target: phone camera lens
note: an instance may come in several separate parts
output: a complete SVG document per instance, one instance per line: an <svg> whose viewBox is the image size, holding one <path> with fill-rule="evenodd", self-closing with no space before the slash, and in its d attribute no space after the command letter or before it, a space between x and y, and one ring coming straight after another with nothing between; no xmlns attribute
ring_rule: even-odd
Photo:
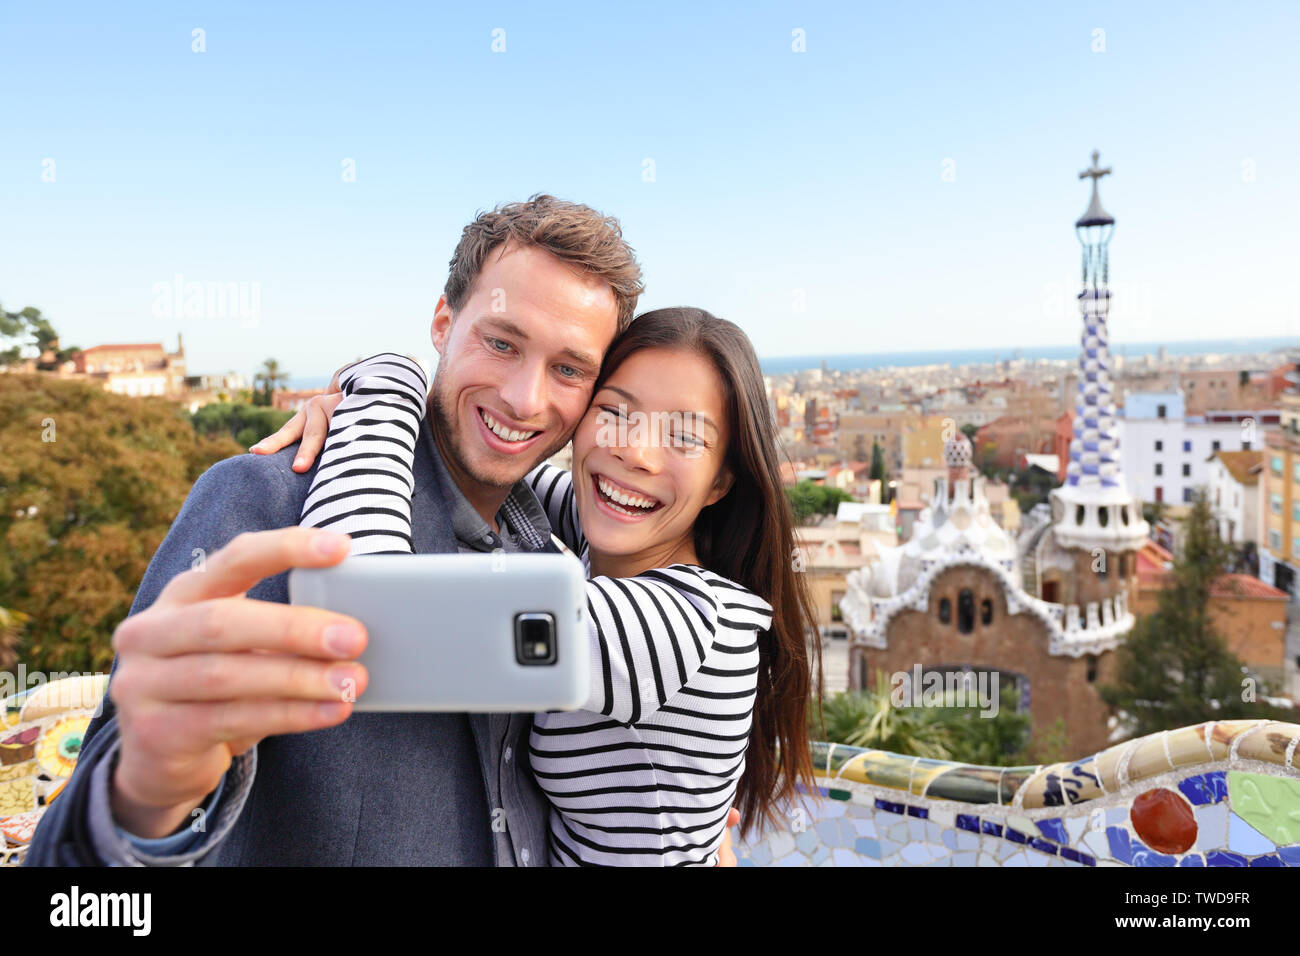
<svg viewBox="0 0 1300 956"><path fill-rule="evenodd" d="M557 649L554 619L552 614L535 612L518 614L515 618L515 634L516 660L523 665L550 665L556 663Z"/></svg>

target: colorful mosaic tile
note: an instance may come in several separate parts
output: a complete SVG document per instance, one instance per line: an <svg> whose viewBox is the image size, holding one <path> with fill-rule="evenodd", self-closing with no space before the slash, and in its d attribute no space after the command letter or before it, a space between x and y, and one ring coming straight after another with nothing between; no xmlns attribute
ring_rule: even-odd
<svg viewBox="0 0 1300 956"><path fill-rule="evenodd" d="M1275 722L1233 721L1202 724L1120 744L1086 759L1043 767L992 768L922 760L876 751L836 752L834 761L843 768L832 788L848 790L850 799L834 803L844 817L838 830L813 826L807 836L831 851L802 853L796 845L775 857L781 865L1192 867L1221 866L1300 867L1300 771L1285 760L1292 741L1300 739L1300 726ZM775 865L762 837L753 849L737 844L738 855L762 865Z"/></svg>
<svg viewBox="0 0 1300 956"><path fill-rule="evenodd" d="M1228 774L1228 787L1235 816L1248 824L1273 843L1283 845L1300 843L1300 779L1289 779L1254 773L1233 771Z"/></svg>

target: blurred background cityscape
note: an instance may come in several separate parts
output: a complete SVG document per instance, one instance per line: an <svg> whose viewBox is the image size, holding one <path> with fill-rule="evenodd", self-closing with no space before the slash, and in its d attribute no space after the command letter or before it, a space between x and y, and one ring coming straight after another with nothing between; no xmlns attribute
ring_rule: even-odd
<svg viewBox="0 0 1300 956"><path fill-rule="evenodd" d="M642 308L691 303L740 323L762 357L787 487L825 651L826 738L949 759L1006 764L1089 753L1125 737L1214 717L1290 715L1300 689L1300 307L1294 293L1300 142L1294 94L1295 7L1262 3L1232 14L1195 2L1171 12L1101 3L1078 8L929 6L926 12L759 3L740 11L573 6L566 17L511 3L487 12L400 6L366 15L335 3L300 9L240 3L39 10L0 4L0 57L6 63L0 193L0 669L108 670L111 634L191 484L205 468L275 430L347 361L386 348L436 363L428 327L459 230L480 209L545 190L618 216L647 273ZM999 723L899 712L887 736L872 736L872 714L890 706L880 679L919 665L925 673L998 672L1008 705Z"/></svg>

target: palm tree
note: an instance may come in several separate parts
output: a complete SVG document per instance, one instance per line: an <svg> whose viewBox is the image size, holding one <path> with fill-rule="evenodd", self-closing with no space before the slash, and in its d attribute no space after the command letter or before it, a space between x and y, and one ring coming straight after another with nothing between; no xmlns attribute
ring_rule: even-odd
<svg viewBox="0 0 1300 956"><path fill-rule="evenodd" d="M889 683L884 673L879 673L875 691L841 693L824 699L825 737L828 741L845 743L851 746L886 750L898 753L937 759L949 759L952 753L952 739L948 728L932 720L920 709L894 707ZM821 727L809 726L814 739L820 737Z"/></svg>
<svg viewBox="0 0 1300 956"><path fill-rule="evenodd" d="M278 361L273 358L268 358L254 377L254 386L262 388L261 402L258 398L258 394L254 393L254 404L264 405L268 406L272 404L272 395L275 390L288 383L289 375L279 365Z"/></svg>

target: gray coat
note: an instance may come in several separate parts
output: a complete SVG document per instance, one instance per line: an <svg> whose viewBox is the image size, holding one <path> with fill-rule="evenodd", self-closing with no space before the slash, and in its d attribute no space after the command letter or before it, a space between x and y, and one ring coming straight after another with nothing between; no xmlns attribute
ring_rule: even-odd
<svg viewBox="0 0 1300 956"><path fill-rule="evenodd" d="M529 714L481 714L355 713L340 726L308 733L270 737L233 762L199 847L178 856L148 858L118 836L108 814L107 783L120 746L112 700L105 699L103 713L89 725L75 773L40 821L25 860L28 865L200 864L212 865L547 865L548 806L527 765ZM269 456L243 455L217 463L199 478L146 572L129 613L147 609L172 577L190 568L198 548L211 555L241 532L296 526L315 470L297 475L290 468L296 445ZM457 552L446 489L435 478L436 447L426 433L416 445L413 538L416 553ZM287 572L259 582L246 596L288 604Z"/></svg>

